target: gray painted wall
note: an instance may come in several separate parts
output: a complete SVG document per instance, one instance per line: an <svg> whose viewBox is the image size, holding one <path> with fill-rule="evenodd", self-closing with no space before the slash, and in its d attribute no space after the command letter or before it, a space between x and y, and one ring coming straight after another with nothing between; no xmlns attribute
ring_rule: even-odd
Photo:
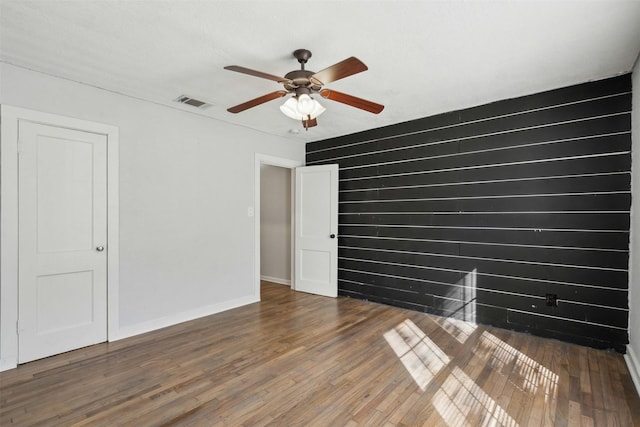
<svg viewBox="0 0 640 427"><path fill-rule="evenodd" d="M304 160L304 146L227 123L24 69L0 62L0 103L44 112L118 126L120 133L120 279L119 336L128 336L208 314L217 310L257 300L260 291L255 288L254 255L254 220L247 213L254 203L254 173L256 152L277 157ZM0 324L2 337L15 335L15 324Z"/></svg>

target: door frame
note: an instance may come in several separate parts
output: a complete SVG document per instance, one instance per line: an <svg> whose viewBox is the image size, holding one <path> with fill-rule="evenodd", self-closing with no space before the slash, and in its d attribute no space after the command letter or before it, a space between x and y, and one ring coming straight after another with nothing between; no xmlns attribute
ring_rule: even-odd
<svg viewBox="0 0 640 427"><path fill-rule="evenodd" d="M18 246L19 242L18 229L18 129L19 121L28 121L58 127L105 135L107 139L107 314L107 341L118 339L119 331L119 139L119 129L115 126L6 105L0 105L0 204L1 208L0 216L0 371L17 367L18 355Z"/></svg>
<svg viewBox="0 0 640 427"><path fill-rule="evenodd" d="M281 167L290 169L292 179L291 180L291 226L292 230L291 237L291 249L290 253L291 259L291 289L295 289L294 262L294 256L295 252L293 231L294 223L295 189L295 168L305 165L304 161L283 158L257 153L256 152L254 166L254 295L257 300L260 300L260 281L261 259L260 247L261 219L260 211L261 201L260 197L261 179L261 165L267 165Z"/></svg>

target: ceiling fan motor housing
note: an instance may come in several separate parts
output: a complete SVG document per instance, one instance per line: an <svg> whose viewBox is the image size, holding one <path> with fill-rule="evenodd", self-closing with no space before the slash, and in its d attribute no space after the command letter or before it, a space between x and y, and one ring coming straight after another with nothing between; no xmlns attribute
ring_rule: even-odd
<svg viewBox="0 0 640 427"><path fill-rule="evenodd" d="M295 70L286 74L285 78L289 80L288 82L284 83L284 87L289 91L294 91L298 88L307 87L311 90L319 90L320 86L312 84L310 77L314 74L316 74L312 71L304 70Z"/></svg>

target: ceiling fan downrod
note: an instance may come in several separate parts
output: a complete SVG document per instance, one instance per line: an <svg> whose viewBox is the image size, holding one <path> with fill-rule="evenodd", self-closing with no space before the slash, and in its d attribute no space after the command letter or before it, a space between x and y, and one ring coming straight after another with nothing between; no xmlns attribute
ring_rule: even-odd
<svg viewBox="0 0 640 427"><path fill-rule="evenodd" d="M311 59L312 54L309 50L305 49L298 49L293 52L293 55L297 60L300 64L301 68L301 70L305 70L305 65L309 59L310 57Z"/></svg>

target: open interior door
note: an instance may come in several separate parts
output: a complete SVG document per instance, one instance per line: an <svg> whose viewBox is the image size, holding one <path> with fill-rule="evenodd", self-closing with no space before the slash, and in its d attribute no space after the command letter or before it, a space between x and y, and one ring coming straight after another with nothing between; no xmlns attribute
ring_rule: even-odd
<svg viewBox="0 0 640 427"><path fill-rule="evenodd" d="M296 168L295 191L295 269L294 286L295 290L331 297L337 297L337 260L338 194L338 164L331 164Z"/></svg>

